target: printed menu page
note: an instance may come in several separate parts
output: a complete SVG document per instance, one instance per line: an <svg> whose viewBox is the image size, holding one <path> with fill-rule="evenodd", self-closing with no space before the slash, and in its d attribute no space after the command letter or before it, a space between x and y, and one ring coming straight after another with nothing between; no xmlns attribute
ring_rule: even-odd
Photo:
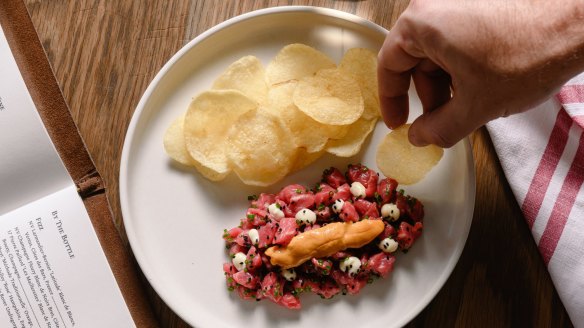
<svg viewBox="0 0 584 328"><path fill-rule="evenodd" d="M83 204L77 195L75 186L70 186L0 217L0 327L133 327L134 325L101 249Z"/></svg>
<svg viewBox="0 0 584 328"><path fill-rule="evenodd" d="M20 73L3 32L0 27L0 327L135 327L134 323L100 245L85 208L42 123Z"/></svg>

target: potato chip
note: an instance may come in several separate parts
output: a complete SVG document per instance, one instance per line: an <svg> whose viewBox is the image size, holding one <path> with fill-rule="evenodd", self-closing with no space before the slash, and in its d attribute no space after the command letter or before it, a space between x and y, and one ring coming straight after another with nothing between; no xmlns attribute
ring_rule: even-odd
<svg viewBox="0 0 584 328"><path fill-rule="evenodd" d="M292 141L291 133L277 117L263 111L255 111L241 115L228 132L226 152L232 169L245 184L259 186L268 186L278 181L288 174L295 160L297 149Z"/></svg>
<svg viewBox="0 0 584 328"><path fill-rule="evenodd" d="M304 113L320 123L332 125L347 125L352 123L361 117L364 109L363 100L359 86L353 78L339 69L325 69L317 72L315 76L304 77L300 80L294 92L293 99L295 105Z"/></svg>
<svg viewBox="0 0 584 328"><path fill-rule="evenodd" d="M246 185L267 186L278 181L291 172L300 170L317 160L326 152L342 157L349 157L358 153L379 118L376 71L376 56L372 51L365 49L348 49L338 68L333 60L323 53L305 44L292 44L282 48L265 69L256 56L245 56L232 63L213 83L211 90L202 93L193 99L185 115L177 118L167 130L163 142L165 150L172 159L182 164L195 167L204 177L214 181L222 180L233 170Z"/></svg>
<svg viewBox="0 0 584 328"><path fill-rule="evenodd" d="M378 92L377 67L377 54L368 49L360 48L350 48L345 54L341 60L339 68L352 74L360 86L364 102L364 109L363 118L367 119L371 119L380 117L380 108Z"/></svg>
<svg viewBox="0 0 584 328"><path fill-rule="evenodd" d="M323 151L315 152L311 153L306 151L306 149L302 148L298 148L297 156L289 172L295 172L300 170L306 167L314 162L320 158L325 152Z"/></svg>
<svg viewBox="0 0 584 328"><path fill-rule="evenodd" d="M321 69L337 67L333 60L323 53L309 46L302 44L290 44L281 49L272 61L268 65L266 69L267 82L272 85L292 80L297 80L306 76L311 76Z"/></svg>
<svg viewBox="0 0 584 328"><path fill-rule="evenodd" d="M250 111L255 112L257 107L257 103L239 91L235 90L211 90L202 93L193 99L186 114L184 124L184 136L187 149L192 158L205 167L220 174L224 174L230 171L225 150L225 146L227 139L227 131L241 115Z"/></svg>
<svg viewBox="0 0 584 328"><path fill-rule="evenodd" d="M174 120L166 131L163 142L166 153L174 160L184 165L193 166L206 178L213 181L218 181L222 180L227 176L229 172L219 173L203 166L194 160L190 155L186 147L183 129L185 115L182 115Z"/></svg>
<svg viewBox="0 0 584 328"><path fill-rule="evenodd" d="M409 142L408 135L410 124L407 124L398 128L387 134L378 147L376 159L377 165L381 172L386 176L396 179L399 183L407 185L413 184L421 180L439 161L443 155L443 149L434 145L422 147L416 147Z"/></svg>
<svg viewBox="0 0 584 328"><path fill-rule="evenodd" d="M185 142L183 133L184 115L182 115L175 119L167 129L164 136L163 143L166 154L174 160L184 165L190 166L194 166L195 161L190 155L187 150Z"/></svg>
<svg viewBox="0 0 584 328"><path fill-rule="evenodd" d="M254 56L246 56L233 63L224 71L222 75L217 78L213 84L212 89L227 90L232 89L241 91L245 95L259 103L264 101L267 95L268 89L266 82L264 67L259 59Z"/></svg>
<svg viewBox="0 0 584 328"><path fill-rule="evenodd" d="M336 140L333 139L328 142L325 149L329 153L341 157L350 157L358 153L369 134L372 132L377 122L377 119L368 119L361 118L349 126L349 131L344 138Z"/></svg>
<svg viewBox="0 0 584 328"><path fill-rule="evenodd" d="M213 170L202 165L195 161L194 160L194 165L193 165L196 169L201 175L209 180L214 181L219 181L224 180L227 175L231 172L226 172L220 173Z"/></svg>
<svg viewBox="0 0 584 328"><path fill-rule="evenodd" d="M269 91L267 103L262 108L279 117L290 130L296 147L304 147L308 153L317 152L323 149L330 138L342 138L347 132L349 127L343 126L335 126L322 124L316 121L299 110L292 100L293 93L297 85L297 81L291 81L273 86Z"/></svg>

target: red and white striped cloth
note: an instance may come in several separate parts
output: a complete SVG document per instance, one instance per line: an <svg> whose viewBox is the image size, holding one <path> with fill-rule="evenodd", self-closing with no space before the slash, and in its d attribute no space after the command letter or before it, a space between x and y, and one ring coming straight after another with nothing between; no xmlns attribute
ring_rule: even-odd
<svg viewBox="0 0 584 328"><path fill-rule="evenodd" d="M575 327L584 327L584 190L583 185L584 177L584 73L564 85L557 96L529 111L490 122L487 126L495 148L508 181L519 204L560 297Z"/></svg>

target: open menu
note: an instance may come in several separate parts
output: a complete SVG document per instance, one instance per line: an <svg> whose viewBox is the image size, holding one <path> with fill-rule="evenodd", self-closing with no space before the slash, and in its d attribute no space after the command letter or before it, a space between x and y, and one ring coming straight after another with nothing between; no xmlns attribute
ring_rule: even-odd
<svg viewBox="0 0 584 328"><path fill-rule="evenodd" d="M83 202L77 192L77 188L64 166L41 120L5 37L4 32L0 27L0 327L136 327L99 242Z"/></svg>

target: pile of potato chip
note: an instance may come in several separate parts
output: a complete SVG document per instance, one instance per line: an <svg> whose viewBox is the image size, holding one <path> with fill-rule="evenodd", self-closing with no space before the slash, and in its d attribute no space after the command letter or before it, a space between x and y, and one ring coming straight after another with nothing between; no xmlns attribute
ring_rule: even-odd
<svg viewBox="0 0 584 328"><path fill-rule="evenodd" d="M292 44L282 48L265 69L259 59L253 56L246 56L231 64L214 82L211 89L200 94L193 99L186 113L173 122L164 136L164 147L169 156L180 163L194 167L204 176L213 181L223 180L232 170L246 185L267 186L278 181L291 172L302 169L326 153L347 158L358 153L380 116L377 88L377 55L371 50L359 48L349 49L338 65L322 52L302 44Z"/></svg>

